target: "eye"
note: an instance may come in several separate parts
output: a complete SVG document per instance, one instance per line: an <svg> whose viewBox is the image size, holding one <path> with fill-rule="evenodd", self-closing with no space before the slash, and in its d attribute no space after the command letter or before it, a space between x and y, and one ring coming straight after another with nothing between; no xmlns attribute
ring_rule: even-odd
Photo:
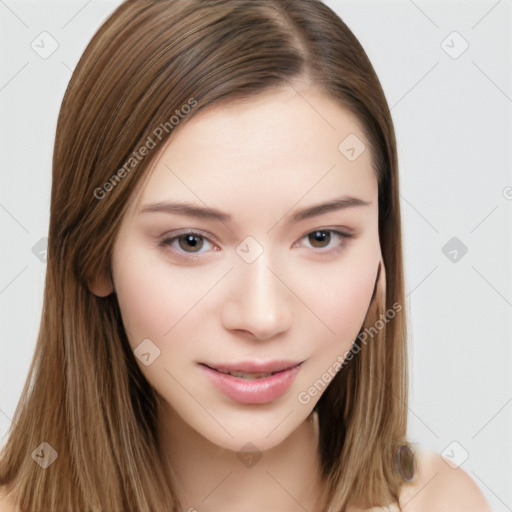
<svg viewBox="0 0 512 512"><path fill-rule="evenodd" d="M188 231L177 235L176 236L164 238L160 243L161 246L169 246L178 253L191 255L200 254L212 249L208 247L208 244L213 245L211 241L201 233L192 231ZM206 247L205 251L200 250Z"/></svg>
<svg viewBox="0 0 512 512"><path fill-rule="evenodd" d="M330 229L319 229L305 235L301 240L306 239L314 249L329 249L319 251L317 252L325 253L341 249L345 244L345 240L353 236L338 230ZM339 240L338 244L331 244L331 242L335 241Z"/></svg>
<svg viewBox="0 0 512 512"><path fill-rule="evenodd" d="M194 231L186 231L171 237L165 237L158 245L165 247L169 247L180 257L196 259L201 255L212 250L218 250L218 247L207 237L202 233ZM339 251L344 247L346 239L352 238L352 235L335 229L320 229L310 232L299 240L307 240L311 248L316 249L318 254L326 254ZM338 239L338 243L333 243Z"/></svg>

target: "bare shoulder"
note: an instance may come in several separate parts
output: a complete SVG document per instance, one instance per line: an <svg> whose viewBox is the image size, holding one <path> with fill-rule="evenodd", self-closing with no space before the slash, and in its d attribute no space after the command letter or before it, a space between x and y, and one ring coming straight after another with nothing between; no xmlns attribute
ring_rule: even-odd
<svg viewBox="0 0 512 512"><path fill-rule="evenodd" d="M417 476L412 483L404 485L400 497L400 505L407 512L430 512L434 510L438 512L492 512L489 504L474 480L460 467L454 468L438 453L434 451L415 446L414 450L417 457Z"/></svg>
<svg viewBox="0 0 512 512"><path fill-rule="evenodd" d="M11 497L8 494L8 489L4 486L0 486L0 512L19 512L19 510L14 504Z"/></svg>

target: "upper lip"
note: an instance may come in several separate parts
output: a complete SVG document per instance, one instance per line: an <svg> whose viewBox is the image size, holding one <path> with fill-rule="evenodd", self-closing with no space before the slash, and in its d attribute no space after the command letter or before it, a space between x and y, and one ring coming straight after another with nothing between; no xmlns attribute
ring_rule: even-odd
<svg viewBox="0 0 512 512"><path fill-rule="evenodd" d="M290 369L299 365L304 361L277 360L267 361L254 361L243 361L236 363L201 363L213 369L247 373L264 373L277 372Z"/></svg>

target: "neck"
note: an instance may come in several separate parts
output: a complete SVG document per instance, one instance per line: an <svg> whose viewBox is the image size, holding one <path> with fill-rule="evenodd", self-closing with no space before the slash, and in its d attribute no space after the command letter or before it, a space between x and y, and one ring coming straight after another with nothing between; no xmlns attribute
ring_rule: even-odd
<svg viewBox="0 0 512 512"><path fill-rule="evenodd" d="M315 412L281 443L268 451L242 455L213 444L190 427L177 415L168 408L160 412L158 425L160 444L164 462L168 467L182 507L181 512L219 512L259 512L263 510L277 510L284 512L313 511L320 492L318 449L318 424Z"/></svg>

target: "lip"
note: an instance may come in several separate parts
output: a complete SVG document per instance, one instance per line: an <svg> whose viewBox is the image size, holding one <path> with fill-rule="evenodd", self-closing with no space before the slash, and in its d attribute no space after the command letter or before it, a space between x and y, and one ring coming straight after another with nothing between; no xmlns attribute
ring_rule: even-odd
<svg viewBox="0 0 512 512"><path fill-rule="evenodd" d="M200 367L215 386L230 399L243 404L263 404L271 402L283 396L290 387L303 362L299 362L283 360L277 360L268 362L248 361L236 363L229 363L213 364L199 363ZM247 373L260 373L277 372L270 376L250 380L233 376L227 373L223 373L219 370L236 371Z"/></svg>
<svg viewBox="0 0 512 512"><path fill-rule="evenodd" d="M243 361L235 363L201 363L215 370L239 371L246 373L257 373L278 372L292 368L302 363L303 362L298 361L284 360L262 361L251 360L253 361Z"/></svg>

